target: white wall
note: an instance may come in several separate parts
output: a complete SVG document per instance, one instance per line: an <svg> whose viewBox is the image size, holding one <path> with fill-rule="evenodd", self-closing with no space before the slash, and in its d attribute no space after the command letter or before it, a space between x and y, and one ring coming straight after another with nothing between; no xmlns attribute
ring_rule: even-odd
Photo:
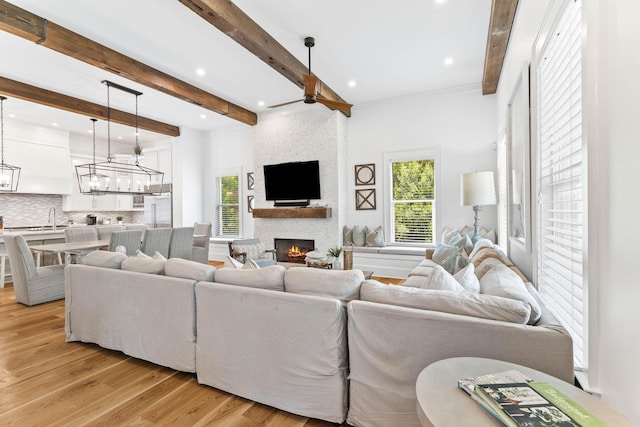
<svg viewBox="0 0 640 427"><path fill-rule="evenodd" d="M433 149L440 152L441 166L440 182L437 189L441 192L436 196L439 204L435 236L438 242L443 227L459 227L473 224L473 212L471 207L460 206L460 177L463 173L490 170L496 172L496 110L495 95L483 96L479 87L474 86L425 94L354 107L352 116L348 121L348 149L346 177L348 207L346 225L366 225L374 227L384 223L383 201L386 189L383 184L383 159L386 152L422 149ZM376 210L355 210L355 192L354 165L376 163ZM496 207L486 205L480 214L480 225L490 228L496 227Z"/></svg>
<svg viewBox="0 0 640 427"><path fill-rule="evenodd" d="M205 174L207 162L207 145L206 136L204 132L182 127L180 136L172 139L172 170L173 192L173 227L192 226L195 221L204 222L204 207L203 196L206 192L206 178Z"/></svg>

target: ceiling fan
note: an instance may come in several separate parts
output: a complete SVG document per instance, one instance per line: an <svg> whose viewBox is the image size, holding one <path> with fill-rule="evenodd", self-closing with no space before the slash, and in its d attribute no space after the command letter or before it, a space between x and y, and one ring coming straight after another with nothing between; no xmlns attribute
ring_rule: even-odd
<svg viewBox="0 0 640 427"><path fill-rule="evenodd" d="M351 104L344 102L331 100L324 97L316 91L317 77L311 74L311 49L315 44L315 39L312 37L305 37L304 42L305 46L308 47L309 57L308 74L303 74L304 94L304 98L270 106L267 108L275 108L296 103L302 101L308 104L320 103L331 109L336 109L341 111L350 113Z"/></svg>

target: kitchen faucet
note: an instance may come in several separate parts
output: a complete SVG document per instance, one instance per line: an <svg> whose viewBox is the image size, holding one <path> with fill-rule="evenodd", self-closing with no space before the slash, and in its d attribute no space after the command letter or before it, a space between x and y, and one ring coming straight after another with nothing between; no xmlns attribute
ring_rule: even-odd
<svg viewBox="0 0 640 427"><path fill-rule="evenodd" d="M53 231L56 231L56 214L55 207L51 206L53 207L50 207L48 215L48 223L51 222L51 212L53 209Z"/></svg>

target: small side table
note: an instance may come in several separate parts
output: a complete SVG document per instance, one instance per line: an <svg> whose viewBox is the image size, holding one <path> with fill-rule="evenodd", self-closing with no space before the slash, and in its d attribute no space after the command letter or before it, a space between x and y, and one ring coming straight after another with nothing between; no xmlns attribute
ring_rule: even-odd
<svg viewBox="0 0 640 427"><path fill-rule="evenodd" d="M419 374L416 384L417 407L418 417L423 426L454 427L470 426L477 427L502 425L496 419L485 410L463 390L457 388L457 380L516 369L535 381L547 382L608 425L618 427L633 426L628 420L600 400L566 382L539 371L512 363L490 359L467 357L460 357L441 360L428 366Z"/></svg>

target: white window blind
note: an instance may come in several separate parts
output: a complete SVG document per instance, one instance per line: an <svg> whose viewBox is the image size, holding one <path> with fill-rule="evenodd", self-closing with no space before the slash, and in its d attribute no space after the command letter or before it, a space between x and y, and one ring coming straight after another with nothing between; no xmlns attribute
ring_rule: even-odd
<svg viewBox="0 0 640 427"><path fill-rule="evenodd" d="M217 191L218 199L216 208L216 236L226 236L235 237L240 235L240 221L239 190L239 176L234 175L222 176L217 178Z"/></svg>
<svg viewBox="0 0 640 427"><path fill-rule="evenodd" d="M392 191L391 203L392 233L392 243L412 243L416 244L433 243L434 218L435 206L435 175L434 171L435 163L433 159L415 160L391 163Z"/></svg>
<svg viewBox="0 0 640 427"><path fill-rule="evenodd" d="M538 170L539 207L537 280L540 292L552 310L573 336L576 367L585 369L587 364L584 340L586 335L583 305L585 289L583 283L583 168L581 49L581 2L579 0L568 4L549 40L542 50L536 71L538 82L538 133L539 137Z"/></svg>
<svg viewBox="0 0 640 427"><path fill-rule="evenodd" d="M498 244L506 249L508 247L507 243L508 233L508 215L507 170L507 159L506 134L499 139L497 146L497 164L498 186Z"/></svg>

